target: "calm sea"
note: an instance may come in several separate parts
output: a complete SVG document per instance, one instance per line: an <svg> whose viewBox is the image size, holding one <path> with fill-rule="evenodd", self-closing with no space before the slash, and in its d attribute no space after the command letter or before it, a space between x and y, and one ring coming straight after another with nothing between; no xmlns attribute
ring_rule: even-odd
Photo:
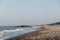
<svg viewBox="0 0 60 40"><path fill-rule="evenodd" d="M16 29L16 26L0 26L0 30L12 30Z"/></svg>

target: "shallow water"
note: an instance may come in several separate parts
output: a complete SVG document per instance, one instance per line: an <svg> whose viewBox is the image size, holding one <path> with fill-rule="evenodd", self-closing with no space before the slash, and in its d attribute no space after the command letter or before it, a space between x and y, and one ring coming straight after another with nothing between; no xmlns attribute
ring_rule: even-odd
<svg viewBox="0 0 60 40"><path fill-rule="evenodd" d="M18 29L22 29L24 30L19 30L15 32L11 32L4 34L0 35L0 40L5 40L5 39L14 37L20 35L24 35L22 34L28 33L34 31L36 31L36 29L30 27L28 28L20 28ZM7 27L6 29L4 27L4 31L5 30L7 30ZM10 28L8 30L12 30L11 29L11 26ZM15 30L17 28L12 28Z"/></svg>

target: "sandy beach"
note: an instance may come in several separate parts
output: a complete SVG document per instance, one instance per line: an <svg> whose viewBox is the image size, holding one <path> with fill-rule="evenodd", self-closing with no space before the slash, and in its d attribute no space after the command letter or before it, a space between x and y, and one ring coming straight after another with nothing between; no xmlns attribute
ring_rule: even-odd
<svg viewBox="0 0 60 40"><path fill-rule="evenodd" d="M33 32L29 33L19 36L13 38L5 39L8 40L60 40L60 25L45 25L44 28L41 29L40 27L40 30Z"/></svg>

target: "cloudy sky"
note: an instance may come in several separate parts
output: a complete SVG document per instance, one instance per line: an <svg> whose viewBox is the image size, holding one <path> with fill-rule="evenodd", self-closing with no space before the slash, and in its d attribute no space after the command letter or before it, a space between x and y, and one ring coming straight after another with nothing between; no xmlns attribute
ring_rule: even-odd
<svg viewBox="0 0 60 40"><path fill-rule="evenodd" d="M3 25L1 26L6 25L15 25L28 24L43 24L56 22L60 21L60 0L0 0L0 26Z"/></svg>

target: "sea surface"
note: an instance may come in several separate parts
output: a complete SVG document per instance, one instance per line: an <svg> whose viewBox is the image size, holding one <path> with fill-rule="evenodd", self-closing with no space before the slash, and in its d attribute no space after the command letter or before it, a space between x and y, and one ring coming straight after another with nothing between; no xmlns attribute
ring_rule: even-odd
<svg viewBox="0 0 60 40"><path fill-rule="evenodd" d="M0 26L0 30L12 30L16 29L16 26Z"/></svg>
<svg viewBox="0 0 60 40"><path fill-rule="evenodd" d="M11 31L15 30L15 32L9 32L4 34L0 34L0 40L4 40L10 38L20 35L24 35L23 34L31 32L36 31L36 29L29 27L22 27L18 28L15 26L0 26L0 30L2 31L3 30L13 30ZM16 30L17 30L17 31L16 32Z"/></svg>

